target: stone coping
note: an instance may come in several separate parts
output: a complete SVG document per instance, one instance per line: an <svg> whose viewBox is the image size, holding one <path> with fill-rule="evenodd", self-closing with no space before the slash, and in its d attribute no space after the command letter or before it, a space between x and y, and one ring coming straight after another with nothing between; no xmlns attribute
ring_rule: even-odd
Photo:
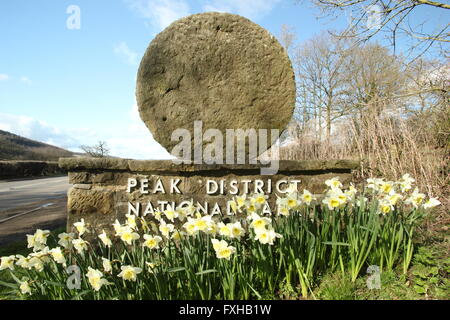
<svg viewBox="0 0 450 320"><path fill-rule="evenodd" d="M215 172L218 174L222 172L237 171L258 171L262 168L271 166L267 165L259 164L239 164L235 165L223 164L208 165L204 164L199 165L193 164L182 164L178 165L173 163L172 160L138 160L115 158L59 158L59 166L68 171L116 171L139 172L172 173L191 173L200 171ZM344 172L350 172L359 167L359 162L354 160L279 160L279 172L329 171Z"/></svg>

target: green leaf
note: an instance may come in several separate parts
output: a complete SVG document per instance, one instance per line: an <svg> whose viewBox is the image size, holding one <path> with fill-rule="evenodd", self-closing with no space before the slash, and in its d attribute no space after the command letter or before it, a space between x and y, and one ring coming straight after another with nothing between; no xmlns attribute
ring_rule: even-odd
<svg viewBox="0 0 450 320"><path fill-rule="evenodd" d="M45 282L48 284L50 284L54 286L65 288L65 285L57 282L46 280Z"/></svg>
<svg viewBox="0 0 450 320"><path fill-rule="evenodd" d="M172 268L167 270L168 273L173 273L182 271L186 270L185 267L175 267L177 268Z"/></svg>
<svg viewBox="0 0 450 320"><path fill-rule="evenodd" d="M262 297L248 282L248 285L250 288L255 294L259 299L262 299Z"/></svg>
<svg viewBox="0 0 450 320"><path fill-rule="evenodd" d="M201 275L210 273L214 273L218 272L218 271L214 269L211 269L202 271L196 273L195 275Z"/></svg>
<svg viewBox="0 0 450 320"><path fill-rule="evenodd" d="M91 290L85 290L81 292L72 298L72 300L78 300L76 299L80 298L86 294L91 292Z"/></svg>
<svg viewBox="0 0 450 320"><path fill-rule="evenodd" d="M9 270L10 274L14 280L18 283L22 282L20 280L20 279L17 278L11 270Z"/></svg>
<svg viewBox="0 0 450 320"><path fill-rule="evenodd" d="M0 280L0 285L15 289L18 289L19 285L15 284L8 283L1 281Z"/></svg>
<svg viewBox="0 0 450 320"><path fill-rule="evenodd" d="M414 288L417 293L421 294L425 294L426 290L425 292L425 288L422 287L417 285L414 285Z"/></svg>
<svg viewBox="0 0 450 320"><path fill-rule="evenodd" d="M327 241L325 242L321 242L326 245L331 245L346 246L350 246L350 244L342 242L337 242Z"/></svg>

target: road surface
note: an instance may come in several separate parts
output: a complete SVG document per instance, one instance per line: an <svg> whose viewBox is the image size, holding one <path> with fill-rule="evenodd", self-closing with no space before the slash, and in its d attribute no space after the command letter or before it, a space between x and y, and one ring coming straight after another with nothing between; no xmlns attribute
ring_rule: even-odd
<svg viewBox="0 0 450 320"><path fill-rule="evenodd" d="M39 179L8 181L0 181L0 246L13 242L25 240L25 234L32 234L37 229L51 229L64 226L66 222L67 210L67 192L70 187L67 176L62 177L42 178Z"/></svg>
<svg viewBox="0 0 450 320"><path fill-rule="evenodd" d="M45 178L30 180L10 181L0 181L0 211L24 206L35 202L59 198L65 196L70 186L68 182L68 176Z"/></svg>

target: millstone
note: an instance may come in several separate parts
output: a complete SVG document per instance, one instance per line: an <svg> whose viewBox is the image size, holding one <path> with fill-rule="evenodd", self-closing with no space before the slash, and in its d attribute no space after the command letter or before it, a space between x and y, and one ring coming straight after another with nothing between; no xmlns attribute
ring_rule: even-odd
<svg viewBox="0 0 450 320"><path fill-rule="evenodd" d="M138 69L136 96L141 117L157 141L170 152L180 141L171 141L172 132L180 127L190 131L192 140L194 139L194 121L202 121L203 132L211 128L220 130L225 138L225 129L279 129L281 133L286 127L292 116L295 104L295 78L291 63L285 50L271 34L260 26L241 16L227 13L203 13L189 16L176 21L155 37L147 49ZM225 141L223 146L225 155Z"/></svg>

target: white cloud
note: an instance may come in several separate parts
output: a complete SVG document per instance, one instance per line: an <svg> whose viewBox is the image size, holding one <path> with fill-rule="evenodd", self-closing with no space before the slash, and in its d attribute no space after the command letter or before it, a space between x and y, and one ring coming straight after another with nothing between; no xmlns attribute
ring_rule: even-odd
<svg viewBox="0 0 450 320"><path fill-rule="evenodd" d="M138 54L130 49L127 44L126 42L121 42L114 47L114 53L123 59L127 63L131 65L136 65L138 62Z"/></svg>
<svg viewBox="0 0 450 320"><path fill-rule="evenodd" d="M246 17L250 19L257 19L265 15L271 11L281 0L214 0L208 0L203 6L203 11L211 11L226 12L235 13Z"/></svg>
<svg viewBox="0 0 450 320"><path fill-rule="evenodd" d="M190 9L188 3L184 0L127 0L129 7L143 17L150 20L151 24L155 27L159 29L158 31L162 30L172 23L174 21L190 14Z"/></svg>
<svg viewBox="0 0 450 320"><path fill-rule="evenodd" d="M22 76L20 79L21 82L25 84L30 85L32 84L32 81L26 76Z"/></svg>
<svg viewBox="0 0 450 320"><path fill-rule="evenodd" d="M139 116L137 109L137 105L134 105L129 112L129 120L124 122L129 124L121 130L102 131L98 129L94 130L89 128L61 129L29 116L8 114L0 113L0 130L4 130L31 139L39 141L60 147L76 152L81 152L80 145L95 145L99 140L106 141L108 147L112 156L135 159L172 159L173 157L160 145L154 140L150 132L145 126Z"/></svg>
<svg viewBox="0 0 450 320"><path fill-rule="evenodd" d="M9 77L7 74L0 74L0 81L6 81L10 78Z"/></svg>

